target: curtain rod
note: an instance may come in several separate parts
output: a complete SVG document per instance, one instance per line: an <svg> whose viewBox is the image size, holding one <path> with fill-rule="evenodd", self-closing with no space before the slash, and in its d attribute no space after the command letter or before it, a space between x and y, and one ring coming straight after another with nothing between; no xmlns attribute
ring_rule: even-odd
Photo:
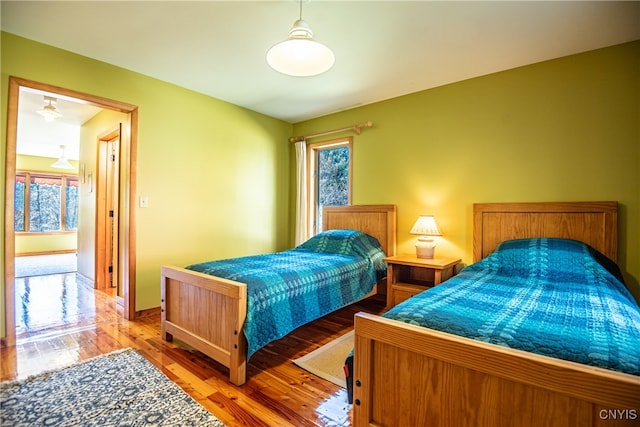
<svg viewBox="0 0 640 427"><path fill-rule="evenodd" d="M361 132L361 128L366 127L371 127L374 123L371 121L361 123L357 124L347 127L332 130L310 135L302 136L298 136L290 137L289 142L293 143L306 140L312 138L323 136L340 132L351 130L355 131L359 135Z"/></svg>

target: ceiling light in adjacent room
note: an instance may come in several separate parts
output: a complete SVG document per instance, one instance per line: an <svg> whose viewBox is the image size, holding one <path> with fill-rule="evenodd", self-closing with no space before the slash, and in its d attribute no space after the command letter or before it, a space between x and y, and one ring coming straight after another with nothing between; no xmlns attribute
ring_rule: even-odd
<svg viewBox="0 0 640 427"><path fill-rule="evenodd" d="M65 169L75 169L75 167L69 163L69 162L65 155L65 147L66 146L62 145L60 146L61 150L61 157L54 163L50 165L50 166L54 168Z"/></svg>
<svg viewBox="0 0 640 427"><path fill-rule="evenodd" d="M37 113L43 116L47 122L51 122L58 118L62 117L62 114L56 110L55 106L57 102L57 99L49 96L44 96L44 100L45 104L43 108L37 111Z"/></svg>
<svg viewBox="0 0 640 427"><path fill-rule="evenodd" d="M335 61L335 56L332 50L326 46L313 40L313 33L310 27L302 18L302 0L300 0L300 15L299 19L295 21L287 39L271 47L267 53L266 58L269 65L277 71L287 75L302 77L318 75L327 71L332 67Z"/></svg>

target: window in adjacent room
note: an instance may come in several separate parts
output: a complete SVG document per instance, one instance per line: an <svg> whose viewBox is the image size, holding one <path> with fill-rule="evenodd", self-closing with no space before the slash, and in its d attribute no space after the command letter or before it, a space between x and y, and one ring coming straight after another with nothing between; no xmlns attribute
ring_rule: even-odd
<svg viewBox="0 0 640 427"><path fill-rule="evenodd" d="M37 233L42 233L77 230L78 194L78 178L74 176L25 172L18 172L15 179L15 194L14 207L15 211L14 228L16 232Z"/></svg>
<svg viewBox="0 0 640 427"><path fill-rule="evenodd" d="M351 203L352 158L352 137L323 142L313 143L307 146L309 182L309 206L308 210L310 229L310 236L322 231L322 209L326 206L343 206Z"/></svg>

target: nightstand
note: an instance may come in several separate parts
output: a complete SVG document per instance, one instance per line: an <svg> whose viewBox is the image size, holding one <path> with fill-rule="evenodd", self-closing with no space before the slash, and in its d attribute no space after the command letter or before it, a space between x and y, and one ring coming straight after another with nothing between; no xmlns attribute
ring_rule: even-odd
<svg viewBox="0 0 640 427"><path fill-rule="evenodd" d="M437 285L450 278L455 274L455 268L456 264L460 263L461 259L439 257L431 259L418 258L415 255L403 254L390 257L384 259L388 266L387 275L387 308L390 308L420 292Z"/></svg>

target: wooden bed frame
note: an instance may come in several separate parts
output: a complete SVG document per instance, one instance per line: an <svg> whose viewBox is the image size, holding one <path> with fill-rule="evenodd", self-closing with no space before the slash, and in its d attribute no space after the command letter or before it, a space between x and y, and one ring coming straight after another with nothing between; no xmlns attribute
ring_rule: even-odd
<svg viewBox="0 0 640 427"><path fill-rule="evenodd" d="M246 284L171 266L162 266L161 271L161 334L163 339L171 341L175 338L202 352L223 365L229 368L230 382L240 386L246 382L247 347L242 330L246 316L247 302ZM376 237L387 255L394 255L396 248L396 205L360 205L361 206L327 207L323 213L323 229L356 229ZM365 298L379 292L377 286Z"/></svg>
<svg viewBox="0 0 640 427"><path fill-rule="evenodd" d="M640 418L640 377L561 360L481 342L368 314L358 313L355 320L354 426L601 426L638 425ZM562 237L585 241L615 261L617 253L617 202L572 203L502 203L474 205L474 261L486 256L501 240L524 237Z"/></svg>

